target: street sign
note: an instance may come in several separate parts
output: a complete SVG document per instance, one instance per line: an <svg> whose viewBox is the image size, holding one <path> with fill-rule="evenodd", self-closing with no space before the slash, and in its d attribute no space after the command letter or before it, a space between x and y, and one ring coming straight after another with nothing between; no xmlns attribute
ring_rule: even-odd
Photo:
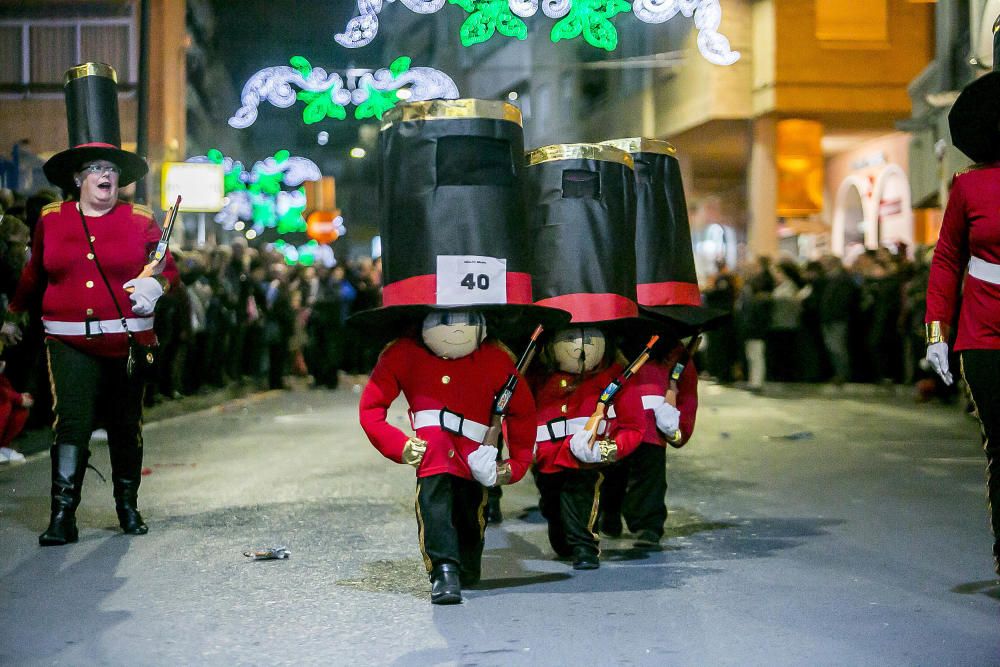
<svg viewBox="0 0 1000 667"><path fill-rule="evenodd" d="M170 207L178 195L182 196L181 212L219 212L224 206L224 171L222 165L205 163L169 162L163 164L161 186L161 207L165 210Z"/></svg>

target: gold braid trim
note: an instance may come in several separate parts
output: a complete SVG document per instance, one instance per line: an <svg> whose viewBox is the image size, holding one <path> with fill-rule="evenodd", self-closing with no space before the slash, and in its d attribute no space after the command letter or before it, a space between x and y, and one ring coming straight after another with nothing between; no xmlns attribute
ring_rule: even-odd
<svg viewBox="0 0 1000 667"><path fill-rule="evenodd" d="M942 326L940 321L933 321L925 324L925 334L926 344L929 345L945 341Z"/></svg>

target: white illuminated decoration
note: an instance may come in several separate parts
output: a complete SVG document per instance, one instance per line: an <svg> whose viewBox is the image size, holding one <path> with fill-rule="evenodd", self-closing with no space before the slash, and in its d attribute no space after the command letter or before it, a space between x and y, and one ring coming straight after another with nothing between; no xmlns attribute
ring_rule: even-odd
<svg viewBox="0 0 1000 667"><path fill-rule="evenodd" d="M718 31L722 15L720 0L632 0L632 13L641 21L652 24L664 23L679 14L692 19L698 32L697 43L700 53L711 63L724 66L734 64L740 57L739 52L732 50L728 39ZM379 15L387 4L395 0L357 0L358 15L349 21L343 32L335 35L335 41L346 48L360 48L372 42L377 35L379 27ZM540 5L543 14L550 19L578 21L580 16L593 10L588 5L573 9L573 0L508 0L508 9L513 16L523 18L535 17ZM435 13L445 5L445 0L399 0L410 10L422 14ZM463 42L466 46L488 39L496 32L510 36L492 23L482 36L470 40L463 36ZM592 46L612 50L617 42L617 36L610 42L592 39L585 30L582 35ZM466 22L495 21L496 17L486 19L486 10L480 11L478 6ZM567 38L560 29L553 32L553 41ZM519 36L523 39L524 31Z"/></svg>
<svg viewBox="0 0 1000 667"><path fill-rule="evenodd" d="M259 104L266 102L280 108L288 108L300 100L306 102L302 120L308 124L319 122L327 118L345 119L347 105L355 105L355 118L362 119L371 117L380 118L383 112L401 100L416 101L435 99L456 99L460 96L457 86L447 74L429 67L410 67L410 58L398 57L389 67L376 70L351 69L345 72L345 77L311 65L301 56L291 58L292 66L271 66L258 71L246 82L241 93L241 106L228 121L229 126L239 129L247 128L257 120ZM417 5L416 0L411 0L406 6Z"/></svg>
<svg viewBox="0 0 1000 667"><path fill-rule="evenodd" d="M255 163L251 171L250 183L258 181L261 175L273 175L282 174L281 184L290 187L297 187L306 181L321 181L322 175L317 165L309 159L295 156L290 156L280 162L273 157Z"/></svg>

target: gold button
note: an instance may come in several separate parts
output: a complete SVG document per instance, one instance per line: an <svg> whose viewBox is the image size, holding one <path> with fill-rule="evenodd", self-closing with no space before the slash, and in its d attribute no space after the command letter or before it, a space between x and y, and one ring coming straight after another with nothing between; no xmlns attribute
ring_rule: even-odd
<svg viewBox="0 0 1000 667"><path fill-rule="evenodd" d="M566 413L567 411L567 405L563 404L560 409L562 413Z"/></svg>
<svg viewBox="0 0 1000 667"><path fill-rule="evenodd" d="M94 284L94 282L90 280L87 280L85 284L87 288L93 288Z"/></svg>
<svg viewBox="0 0 1000 667"><path fill-rule="evenodd" d="M93 260L94 258L94 254L92 253L87 253L86 257L88 258L86 259Z"/></svg>
<svg viewBox="0 0 1000 667"><path fill-rule="evenodd" d="M91 308L87 308L86 310L86 314L89 316L93 315L94 314L94 310Z"/></svg>
<svg viewBox="0 0 1000 667"><path fill-rule="evenodd" d="M90 237L90 241L92 242L96 241L96 237L92 235Z"/></svg>
<svg viewBox="0 0 1000 667"><path fill-rule="evenodd" d="M449 450L448 456L449 458L453 458L455 455L455 451L453 450Z"/></svg>
<svg viewBox="0 0 1000 667"><path fill-rule="evenodd" d="M451 380L450 376L446 375L443 375L441 379L442 384L449 384Z"/></svg>
<svg viewBox="0 0 1000 667"><path fill-rule="evenodd" d="M566 379L562 379L561 381L560 379L560 387L563 388L567 387L568 386L568 382Z"/></svg>

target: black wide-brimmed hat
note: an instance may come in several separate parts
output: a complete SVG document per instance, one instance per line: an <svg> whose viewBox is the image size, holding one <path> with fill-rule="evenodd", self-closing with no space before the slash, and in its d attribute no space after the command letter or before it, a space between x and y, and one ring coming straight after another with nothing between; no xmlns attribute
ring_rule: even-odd
<svg viewBox="0 0 1000 667"><path fill-rule="evenodd" d="M501 101L463 99L424 101L400 105L384 115L379 140L379 224L383 255L383 306L354 314L349 322L385 338L434 310L449 309L477 310L486 316L490 331L502 337L521 336L541 324L550 330L568 321L568 312L533 304L531 241L525 214L523 140L520 110Z"/></svg>
<svg viewBox="0 0 1000 667"><path fill-rule="evenodd" d="M993 25L994 45L993 71L982 76L965 87L954 104L948 116L950 131L953 145L977 163L993 162L1000 159L1000 30L1000 17Z"/></svg>
<svg viewBox="0 0 1000 667"><path fill-rule="evenodd" d="M686 201L676 149L666 141L644 138L626 138L601 142L625 151L633 157L635 167L636 209L636 291L641 314L656 319L662 319L673 325L674 332L681 336L718 326L730 315L725 311L703 306L696 271Z"/></svg>
<svg viewBox="0 0 1000 667"><path fill-rule="evenodd" d="M531 219L531 237L535 246L534 289L536 303L566 310L572 314L571 325L593 325L618 330L644 326L638 316L635 276L635 192L632 156L618 148L597 144L578 143L546 146L527 152L528 201Z"/></svg>
<svg viewBox="0 0 1000 667"><path fill-rule="evenodd" d="M124 186L136 181L147 173L148 166L143 158L121 148L116 71L111 66L101 63L87 63L70 68L66 73L64 87L70 148L54 155L44 164L43 169L47 179L65 191L77 190L72 176L86 163L98 160L106 160L113 163L120 169L119 186Z"/></svg>

